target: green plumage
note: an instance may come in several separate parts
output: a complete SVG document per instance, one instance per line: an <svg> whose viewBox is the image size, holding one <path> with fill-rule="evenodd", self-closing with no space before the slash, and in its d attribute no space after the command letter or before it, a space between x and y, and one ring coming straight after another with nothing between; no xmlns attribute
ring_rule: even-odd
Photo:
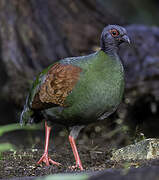
<svg viewBox="0 0 159 180"><path fill-rule="evenodd" d="M63 108L58 106L47 109L42 111L44 115L49 115L53 119L50 121L70 126L83 124L87 124L97 120L106 118L110 114L115 111L115 110L121 101L123 93L124 87L124 76L122 64L117 56L112 57L107 55L106 53L101 50L97 52L88 56L75 57L71 58L67 58L59 61L59 63L64 64L69 64L80 67L82 70L78 81L72 91L67 97L65 101L68 106ZM52 65L42 72L37 78L34 83L27 101L26 106L29 109L31 109L32 102L35 95L42 83L44 83L46 75L48 71Z"/></svg>
<svg viewBox="0 0 159 180"><path fill-rule="evenodd" d="M124 77L122 64L118 58L112 58L104 53L104 52L100 50L92 55L74 58L68 58L59 62L66 64L70 64L81 67L82 71L80 75L80 78L73 90L66 99L66 104L69 104L69 107L63 109L58 112L59 107L55 107L47 110L46 112L53 116L55 116L59 119L59 123L70 124L72 125L85 124L98 120L101 116L105 114L105 118L115 110L121 101L124 88Z"/></svg>
<svg viewBox="0 0 159 180"><path fill-rule="evenodd" d="M72 168L79 168L83 170L82 164L80 160L76 146L75 141L81 129L88 124L96 121L105 119L116 110L120 102L121 102L124 89L124 73L122 64L117 54L119 45L124 42L130 43L130 41L125 28L117 25L109 25L103 29L101 36L101 50L87 56L68 58L63 59L56 63L50 66L41 73L39 75L34 82L25 104L24 109L21 115L21 124L36 122L45 119L45 128L46 132L45 145L45 149L44 153L38 162L38 164L44 162L47 166L51 163L56 165L60 164L50 159L48 155L48 146L50 133L52 124L57 123L66 126L70 132L69 139L76 161L76 165Z"/></svg>

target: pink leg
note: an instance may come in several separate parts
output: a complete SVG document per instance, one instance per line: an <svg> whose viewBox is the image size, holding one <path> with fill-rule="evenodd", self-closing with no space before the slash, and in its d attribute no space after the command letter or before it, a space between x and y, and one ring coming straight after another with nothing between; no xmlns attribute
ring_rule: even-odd
<svg viewBox="0 0 159 180"><path fill-rule="evenodd" d="M45 148L44 153L40 159L37 163L38 164L42 163L43 161L46 165L47 166L51 165L49 164L51 163L58 166L62 164L59 163L54 161L48 156L48 152L49 138L51 130L51 127L47 126L47 122L45 120Z"/></svg>
<svg viewBox="0 0 159 180"><path fill-rule="evenodd" d="M80 170L84 170L82 166L82 164L78 153L74 138L71 136L69 136L69 139L72 149L76 162L76 166L71 168L78 168L79 166Z"/></svg>

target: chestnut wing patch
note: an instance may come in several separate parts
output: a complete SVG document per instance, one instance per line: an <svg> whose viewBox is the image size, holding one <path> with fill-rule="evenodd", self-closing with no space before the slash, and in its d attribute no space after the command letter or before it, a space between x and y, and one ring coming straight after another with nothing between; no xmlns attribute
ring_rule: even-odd
<svg viewBox="0 0 159 180"><path fill-rule="evenodd" d="M32 104L32 108L38 109L43 109L42 106L48 106L48 108L51 106L55 105L66 106L65 101L66 97L67 97L74 87L79 78L80 72L83 70L79 67L75 66L66 64L67 65L58 63L51 67L46 76L45 82L42 84L40 88L38 93L35 95L34 100Z"/></svg>

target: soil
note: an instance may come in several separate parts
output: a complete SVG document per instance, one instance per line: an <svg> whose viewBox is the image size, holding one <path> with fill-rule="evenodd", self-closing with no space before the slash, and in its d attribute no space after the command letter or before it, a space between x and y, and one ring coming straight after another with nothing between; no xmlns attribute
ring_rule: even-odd
<svg viewBox="0 0 159 180"><path fill-rule="evenodd" d="M48 167L43 164L37 166L36 162L39 160L43 153L44 149L43 150L44 144L42 140L44 138L43 133L39 132L31 132L15 131L17 132L8 133L2 137L4 143L4 139L9 139L10 137L10 141L16 145L16 150L12 151L4 152L1 154L0 165L0 178L24 177L25 176L40 176L57 173L62 173L73 172L70 167L75 164L75 162L71 148L69 143L66 137L55 136L50 139L49 154L52 159L56 161L61 163L63 165L58 167L54 165ZM105 146L101 147L102 146L97 146L97 142L101 140L101 138L90 141L90 143L83 142L82 137L77 141L77 146L84 169L93 171L98 170L103 170L106 168L111 168L114 164L109 162L105 163L107 158L109 160L109 156L110 146L109 148ZM26 147L27 141L23 133L29 134L30 132L30 136L34 135L33 139L30 141L34 141L34 147L30 147L31 144L28 143L28 147ZM11 138L13 137L17 137L15 143ZM76 172L81 172L77 168ZM24 138L25 140L23 143L21 142ZM17 147L19 143L19 149Z"/></svg>
<svg viewBox="0 0 159 180"><path fill-rule="evenodd" d="M4 179L19 177L34 177L41 176L58 173L79 173L82 171L78 170L71 170L69 167L74 164L74 160L71 150L70 152L70 148L66 149L67 148L60 148L62 149L58 149L58 152L50 151L50 157L56 161L60 162L63 165L58 167L52 165L48 167L43 164L44 165L37 165L36 163L39 158L42 154L44 150L39 150L35 149L22 151L8 152L3 153L0 162L0 178ZM155 166L159 166L159 160L144 161L132 162L133 161L125 162L124 161L118 162L114 162L109 160L109 155L103 151L99 148L95 150L90 150L83 148L79 148L80 156L85 170L84 171L93 173L93 172L106 170L111 168L113 173L113 169L125 169L125 173L131 167L137 168L140 167Z"/></svg>
<svg viewBox="0 0 159 180"><path fill-rule="evenodd" d="M75 172L77 173L82 172L78 169L72 171L70 167L75 164L75 162L71 148L68 140L66 131L59 131L55 132L55 134L51 136L49 150L49 154L51 158L55 161L59 162L63 165L58 167L54 165L46 166L44 164L38 165L35 163L39 160L43 153L44 147L44 131L16 131L4 134L0 139L0 142L9 142L15 145L15 150L13 151L3 152L0 157L0 179L6 179L20 177L34 177L41 176L58 173L69 173ZM90 127L81 133L77 141L77 146L82 163L84 168L84 172L89 172L102 171L111 168L112 170L119 169L127 169L131 167L143 167L148 165L150 166L152 165L159 166L159 160L152 161L124 162L115 162L110 160L111 155L111 151L115 148L119 148L128 143L127 138L122 138L122 133L108 138L103 133L103 129L100 133L92 130L95 127ZM58 128L55 129L58 130Z"/></svg>

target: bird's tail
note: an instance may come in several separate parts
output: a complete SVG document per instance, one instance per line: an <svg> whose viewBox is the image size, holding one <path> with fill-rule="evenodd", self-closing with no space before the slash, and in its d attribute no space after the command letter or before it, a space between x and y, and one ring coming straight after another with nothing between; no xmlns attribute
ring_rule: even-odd
<svg viewBox="0 0 159 180"><path fill-rule="evenodd" d="M25 105L20 117L20 124L22 125L36 123L41 122L44 118L44 117L43 113L37 110L33 110L29 108L29 107Z"/></svg>
<svg viewBox="0 0 159 180"><path fill-rule="evenodd" d="M33 123L33 119L34 111L29 108L29 107L25 105L20 117L20 124L22 125L29 124Z"/></svg>
<svg viewBox="0 0 159 180"><path fill-rule="evenodd" d="M20 124L23 125L28 124L37 123L43 120L44 118L44 117L41 111L31 109L28 104L29 96L26 98L26 102L25 104L22 112L20 116Z"/></svg>

